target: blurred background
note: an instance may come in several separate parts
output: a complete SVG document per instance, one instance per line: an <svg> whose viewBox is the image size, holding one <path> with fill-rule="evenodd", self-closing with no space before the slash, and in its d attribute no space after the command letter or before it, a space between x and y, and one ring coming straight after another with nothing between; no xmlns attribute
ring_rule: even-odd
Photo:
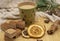
<svg viewBox="0 0 60 41"><path fill-rule="evenodd" d="M17 7L17 4L21 2L30 1L35 2L39 0L0 0L0 8L5 7ZM60 0L53 0L57 3L60 4ZM51 0L49 0L49 1L50 1Z"/></svg>

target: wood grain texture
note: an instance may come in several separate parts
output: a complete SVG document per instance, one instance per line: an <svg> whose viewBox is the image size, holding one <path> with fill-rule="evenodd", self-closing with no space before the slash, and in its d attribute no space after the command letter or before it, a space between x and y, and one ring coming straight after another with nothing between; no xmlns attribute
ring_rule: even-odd
<svg viewBox="0 0 60 41"><path fill-rule="evenodd" d="M42 39L43 41L60 41L60 28L53 35L49 35L47 34L47 31L52 24L54 24L51 22L48 23L48 24L44 23L44 18L39 18L39 21L36 24L41 24L46 26L46 32L45 32L45 35L42 38L39 38L39 39ZM37 39L29 38L29 39L24 38L21 36L17 38L14 41L37 41ZM4 41L4 32L3 31L0 32L0 41ZM60 26L59 26L60 27Z"/></svg>

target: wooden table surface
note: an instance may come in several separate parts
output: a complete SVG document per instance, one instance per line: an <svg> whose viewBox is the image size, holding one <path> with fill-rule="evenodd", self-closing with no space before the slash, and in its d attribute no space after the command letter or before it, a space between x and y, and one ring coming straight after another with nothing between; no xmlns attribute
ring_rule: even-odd
<svg viewBox="0 0 60 41"><path fill-rule="evenodd" d="M40 20L36 23L41 24L46 26L46 28L45 35L41 38L38 39L42 39L44 41L60 41L60 27L53 35L49 35L48 36L47 31L52 24L52 22L47 23L49 24L44 23L45 18L42 17L38 19ZM31 38L27 39L22 37L23 36L20 36L13 41L37 41L37 39ZM4 32L2 30L0 33L0 41L5 41L4 38Z"/></svg>

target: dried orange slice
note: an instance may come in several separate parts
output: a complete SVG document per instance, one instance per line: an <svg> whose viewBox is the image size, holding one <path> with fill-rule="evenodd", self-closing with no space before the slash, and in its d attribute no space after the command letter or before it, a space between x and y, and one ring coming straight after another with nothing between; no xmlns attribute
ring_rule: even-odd
<svg viewBox="0 0 60 41"><path fill-rule="evenodd" d="M28 30L28 34L32 37L39 38L37 37L42 37L44 34L44 28L43 30L42 26L38 25L32 25L30 26L29 26Z"/></svg>
<svg viewBox="0 0 60 41"><path fill-rule="evenodd" d="M27 29L26 29L22 31L22 36L26 38L27 38L31 37L28 35Z"/></svg>

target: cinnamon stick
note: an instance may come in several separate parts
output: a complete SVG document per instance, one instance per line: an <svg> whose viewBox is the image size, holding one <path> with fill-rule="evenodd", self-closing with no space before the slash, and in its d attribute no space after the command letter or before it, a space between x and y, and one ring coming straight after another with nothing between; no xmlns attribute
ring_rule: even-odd
<svg viewBox="0 0 60 41"><path fill-rule="evenodd" d="M51 35L52 34L58 29L58 25L60 24L60 20L58 20L54 22L48 30L47 33Z"/></svg>

